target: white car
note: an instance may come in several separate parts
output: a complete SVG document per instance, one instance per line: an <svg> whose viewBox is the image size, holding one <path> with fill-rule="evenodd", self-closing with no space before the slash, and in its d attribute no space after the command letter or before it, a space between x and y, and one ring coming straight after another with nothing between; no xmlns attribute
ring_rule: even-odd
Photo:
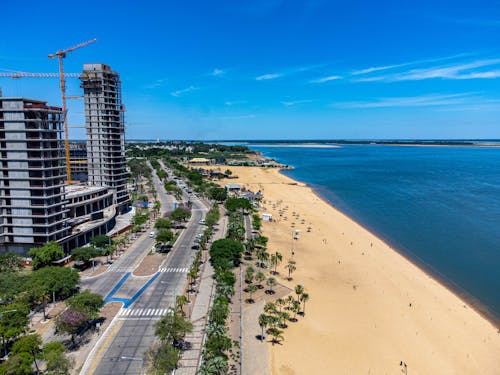
<svg viewBox="0 0 500 375"><path fill-rule="evenodd" d="M155 232L153 231L152 231L149 233L149 237L152 238L156 237L155 236Z"/></svg>

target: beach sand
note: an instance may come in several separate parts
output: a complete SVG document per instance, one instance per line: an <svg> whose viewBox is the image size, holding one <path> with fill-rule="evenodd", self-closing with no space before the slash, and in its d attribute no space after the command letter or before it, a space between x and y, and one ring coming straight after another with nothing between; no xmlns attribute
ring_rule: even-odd
<svg viewBox="0 0 500 375"><path fill-rule="evenodd" d="M406 362L408 374L500 374L500 333L497 328L479 314L460 298L375 236L321 199L308 187L283 175L276 169L263 169L255 167L231 167L232 173L240 177L229 182L242 184L252 191L260 190L264 193L265 211L273 214L274 222L264 223L263 232L269 239L269 252L280 251L285 257L280 269L279 281L293 288L297 283L302 283L310 296L305 317L300 317L298 323L290 323L284 334L285 340L282 345L270 345L270 374L402 374L401 360ZM297 269L291 282L285 281L284 265L290 254L293 233L292 222L300 232L299 239L294 242ZM292 216L293 211L298 214L299 218Z"/></svg>

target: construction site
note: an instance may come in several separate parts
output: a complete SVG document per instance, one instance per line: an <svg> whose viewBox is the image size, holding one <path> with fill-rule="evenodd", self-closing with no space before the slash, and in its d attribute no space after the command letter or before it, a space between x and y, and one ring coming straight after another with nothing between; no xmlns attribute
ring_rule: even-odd
<svg viewBox="0 0 500 375"><path fill-rule="evenodd" d="M49 105L42 99L3 96L0 91L0 252L12 251L25 255L29 249L51 241L59 243L67 253L72 249L87 244L92 237L108 233L116 226L116 216L130 211L130 200L127 188L128 176L125 157L124 107L122 103L120 75L105 64L84 64L82 73L65 73L63 62L67 54L97 41L93 39L49 55L50 59L58 59L59 73L38 73L18 72L0 73L0 78L22 79L27 78L59 78L59 86L61 93L61 106ZM70 142L69 133L66 85L66 78L80 78L85 119L86 142Z"/></svg>

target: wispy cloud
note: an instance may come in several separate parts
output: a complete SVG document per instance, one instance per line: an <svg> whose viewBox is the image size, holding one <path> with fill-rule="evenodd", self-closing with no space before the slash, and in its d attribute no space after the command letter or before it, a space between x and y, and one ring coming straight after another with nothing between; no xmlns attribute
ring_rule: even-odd
<svg viewBox="0 0 500 375"><path fill-rule="evenodd" d="M167 79L157 79L157 80L150 84L145 86L146 89L152 89L160 87L164 85L167 81Z"/></svg>
<svg viewBox="0 0 500 375"><path fill-rule="evenodd" d="M256 78L257 81L268 80L276 79L282 77L283 75L284 74L276 73L269 73L271 74L267 74L261 75L257 77Z"/></svg>
<svg viewBox="0 0 500 375"><path fill-rule="evenodd" d="M281 102L284 106L288 107L297 105L301 104L310 103L313 101L311 100L306 99L304 100L287 101L283 101Z"/></svg>
<svg viewBox="0 0 500 375"><path fill-rule="evenodd" d="M500 59L484 59L465 63L460 63L413 69L406 71L374 76L359 78L353 80L359 82L369 82L384 81L388 82L403 81L414 81L430 79L454 79L454 80L499 78L498 70L482 70L482 68L496 66L500 64Z"/></svg>
<svg viewBox="0 0 500 375"><path fill-rule="evenodd" d="M374 67L367 68L355 71L352 72L351 75L361 75L368 74L380 71L388 70L414 64L414 62L411 62L407 63L391 65Z"/></svg>
<svg viewBox="0 0 500 375"><path fill-rule="evenodd" d="M171 93L172 96L177 97L187 94L196 90L198 90L198 87L192 86L186 87L188 88L178 90Z"/></svg>
<svg viewBox="0 0 500 375"><path fill-rule="evenodd" d="M222 116L218 118L221 120L232 120L249 119L257 117L253 114L249 114L247 115L227 116Z"/></svg>
<svg viewBox="0 0 500 375"><path fill-rule="evenodd" d="M277 78L281 78L295 74L298 74L320 68L325 66L325 64L317 64L313 65L308 65L296 67L290 67L286 69L280 70L282 71L261 75L255 78L257 81L277 79Z"/></svg>
<svg viewBox="0 0 500 375"><path fill-rule="evenodd" d="M464 103L468 97L470 97L471 93L462 93L458 94L450 94L442 95L436 94L408 97L400 97L380 98L373 101L347 102L335 103L331 105L338 108L355 109L386 108L393 107L415 107L438 106L454 105Z"/></svg>
<svg viewBox="0 0 500 375"><path fill-rule="evenodd" d="M310 81L310 83L323 83L332 81L337 80L339 80L343 78L342 76L334 75L330 75L332 76L328 76L313 80Z"/></svg>
<svg viewBox="0 0 500 375"><path fill-rule="evenodd" d="M227 106L232 106L242 104L244 104L248 102L245 100L236 100L234 101L226 101L224 104Z"/></svg>
<svg viewBox="0 0 500 375"><path fill-rule="evenodd" d="M210 74L210 75L215 77L225 75L226 73L227 72L221 69L216 68L216 69L213 70Z"/></svg>

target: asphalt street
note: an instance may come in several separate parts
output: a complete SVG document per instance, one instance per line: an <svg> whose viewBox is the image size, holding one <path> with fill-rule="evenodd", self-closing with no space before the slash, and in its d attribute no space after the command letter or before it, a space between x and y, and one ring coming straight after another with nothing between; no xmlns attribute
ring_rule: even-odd
<svg viewBox="0 0 500 375"><path fill-rule="evenodd" d="M187 277L187 273L196 252L191 249L196 235L203 232L204 227L198 223L205 215L208 209L200 200L192 196L188 198L193 202L191 218L177 240L173 248L160 268L162 272L155 273L155 279L144 291L130 307L121 310L119 314L115 319L119 320L116 330L112 333L99 350L103 352L102 356L95 358L95 369L94 374L102 375L111 374L140 374L143 364L142 360L144 354L154 341L154 324L169 307L174 307L176 296L182 294ZM129 299L134 291L140 288L147 280L143 278L131 278L126 280L136 279L138 287L122 291L121 287L115 292L121 296L128 294ZM154 241L146 237L141 240L139 247L147 253L148 249L153 246ZM108 292L112 289L121 276L115 275L114 282ZM158 186L157 190L161 198L162 186Z"/></svg>

